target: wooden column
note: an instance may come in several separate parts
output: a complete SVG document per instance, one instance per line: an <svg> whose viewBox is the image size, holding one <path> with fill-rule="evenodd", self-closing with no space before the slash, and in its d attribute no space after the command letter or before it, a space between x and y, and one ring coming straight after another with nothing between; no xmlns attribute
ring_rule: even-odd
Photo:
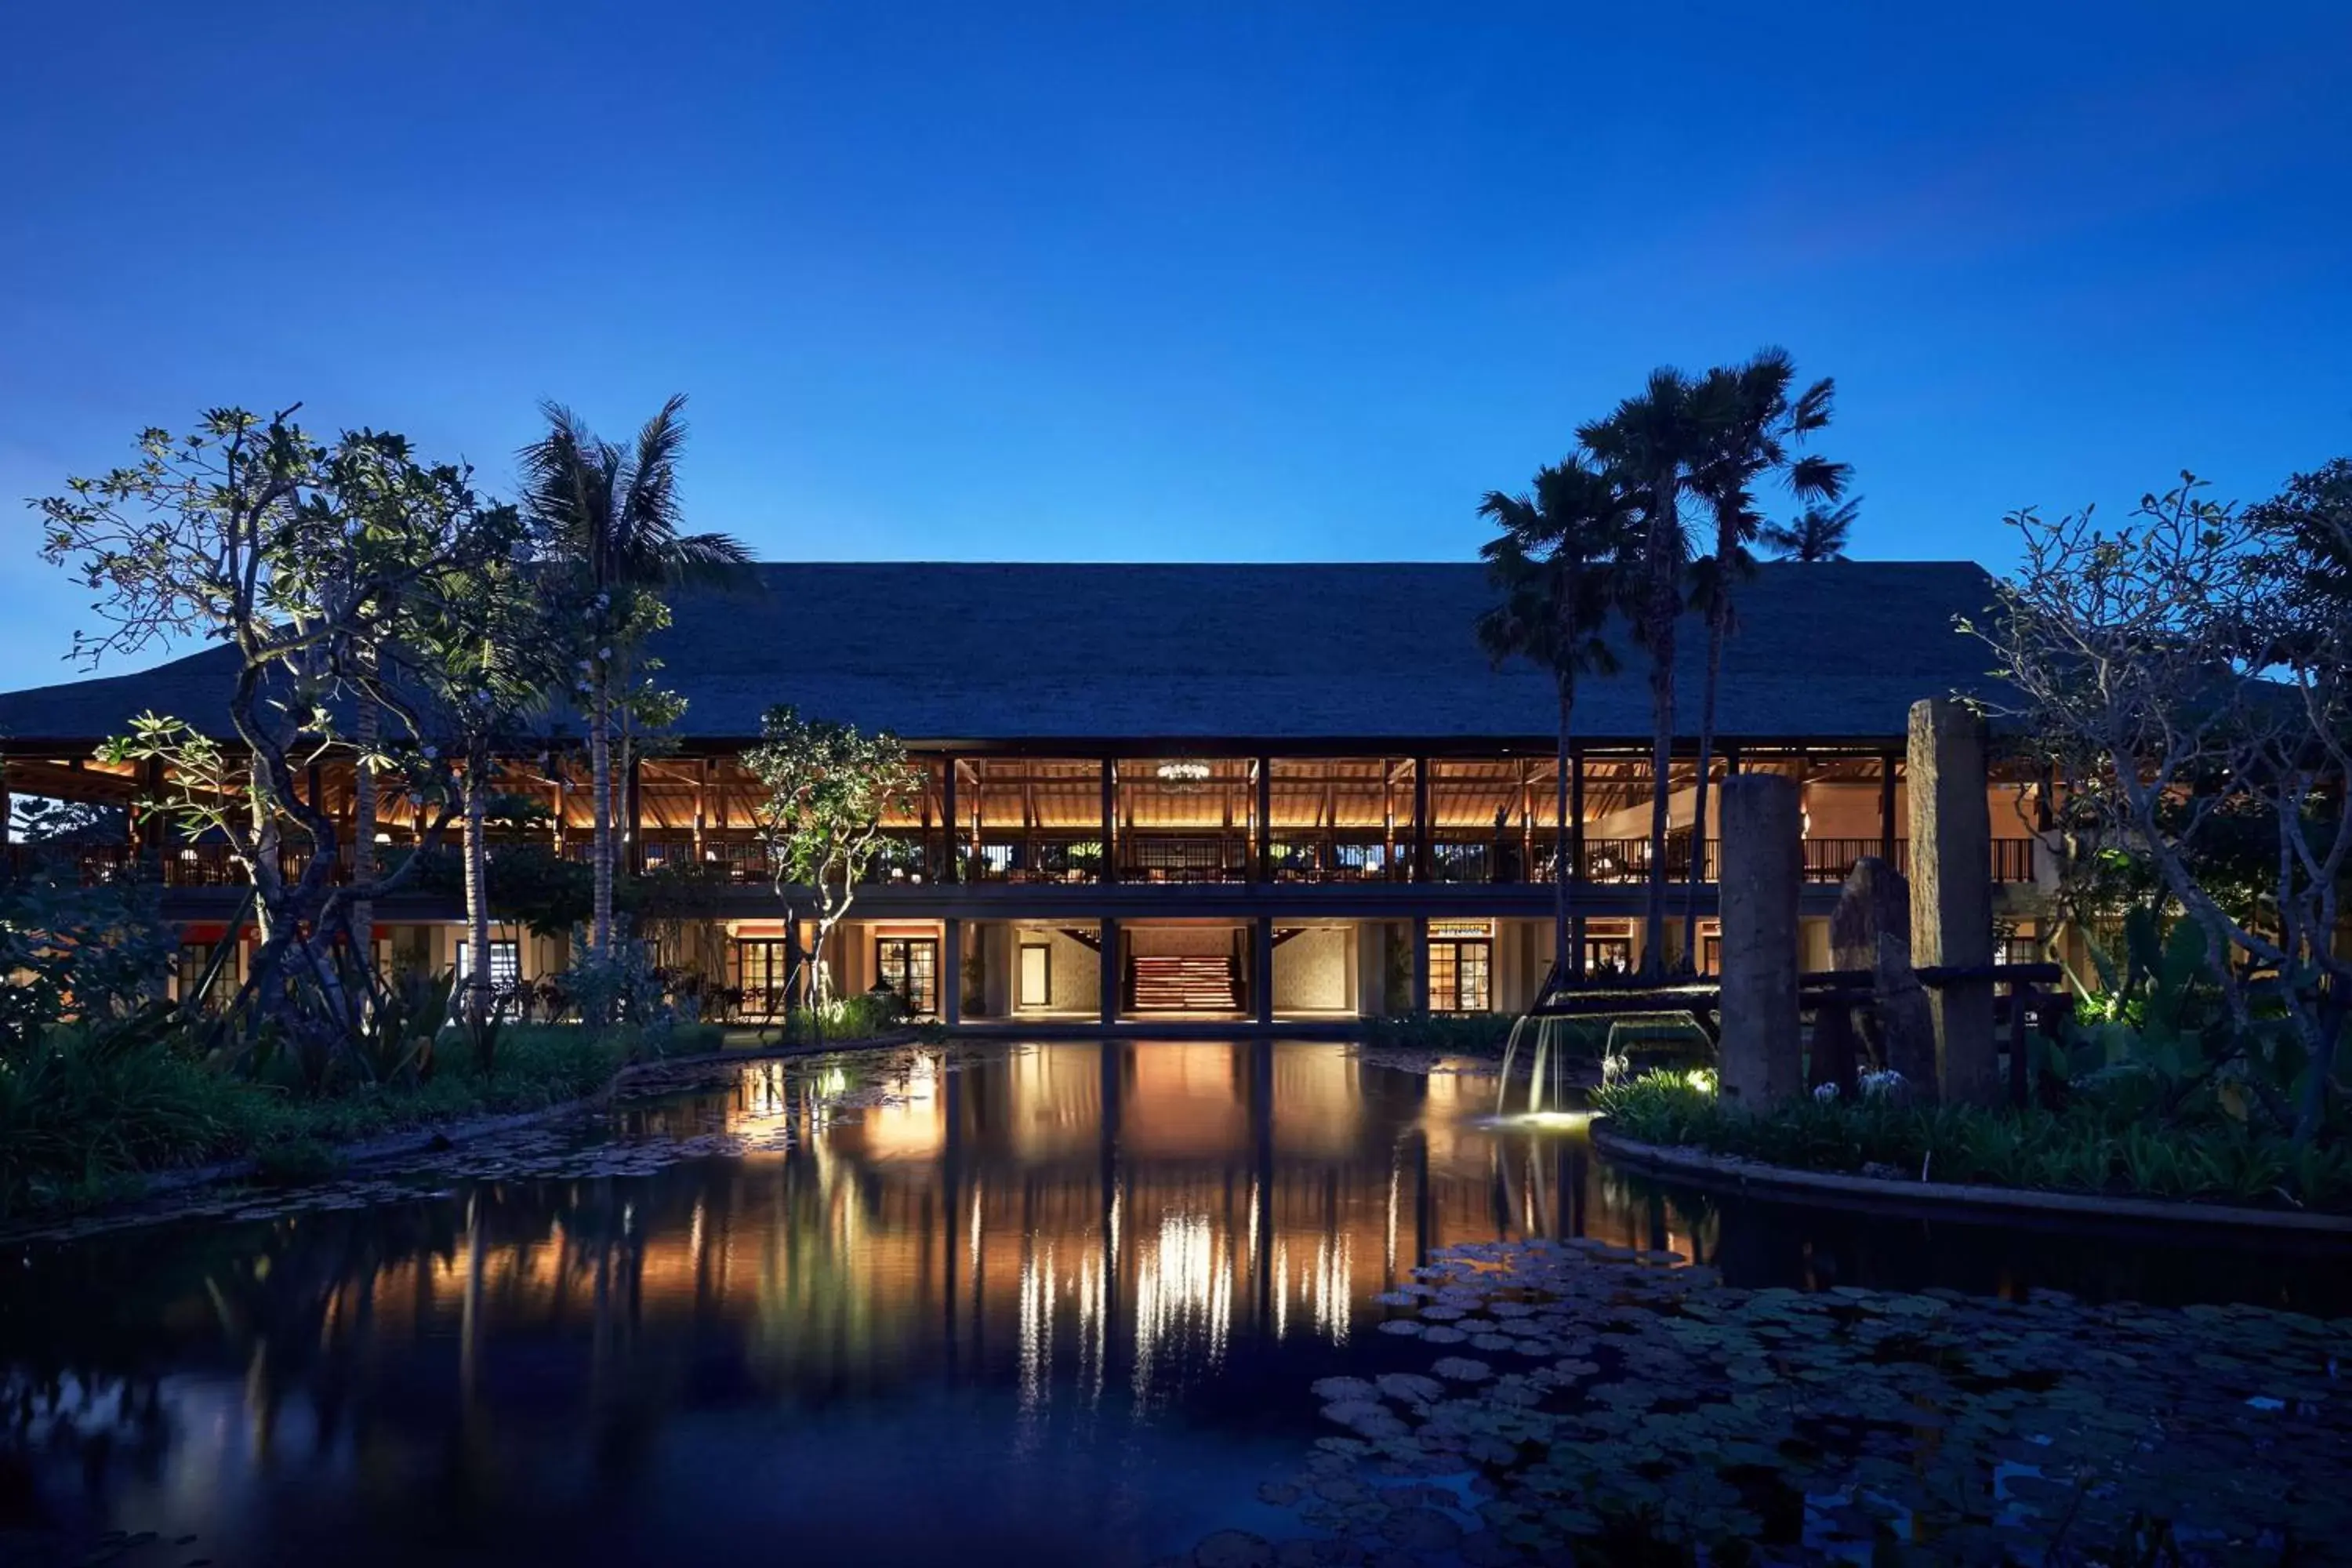
<svg viewBox="0 0 2352 1568"><path fill-rule="evenodd" d="M1897 825L1896 796L1898 770L1901 765L1901 754L1892 750L1881 754L1882 773L1879 795L1879 808L1881 818L1879 858L1892 868L1897 868Z"/></svg>
<svg viewBox="0 0 2352 1568"><path fill-rule="evenodd" d="M1722 795L1724 854L1720 876L1721 987L1720 1093L1726 1104L1759 1111L1802 1091L1802 1060L1799 988L1799 895L1803 875L1799 789L1790 779L1758 773L1727 781Z"/></svg>
<svg viewBox="0 0 2352 1568"><path fill-rule="evenodd" d="M625 822L627 839L626 852L622 858L624 865L632 871L643 872L644 861L641 774L643 758L632 753L625 776Z"/></svg>
<svg viewBox="0 0 2352 1568"><path fill-rule="evenodd" d="M941 1014L945 1026L951 1029L961 1026L963 956L962 952L963 922L960 918L950 916L944 920L940 978Z"/></svg>
<svg viewBox="0 0 2352 1568"><path fill-rule="evenodd" d="M1274 876L1271 813L1271 757L1262 755L1256 759L1256 805L1258 848L1257 880L1271 881Z"/></svg>
<svg viewBox="0 0 2352 1568"><path fill-rule="evenodd" d="M139 858L160 876L162 871L168 835L167 819L161 809L164 788L164 766L161 757L150 757L142 763L141 780L141 803L134 816L134 834ZM0 790L0 844L5 841L5 820L8 809L5 790Z"/></svg>
<svg viewBox="0 0 2352 1568"><path fill-rule="evenodd" d="M709 758L698 758L696 763L696 776L692 828L692 854L698 867L703 864L709 766Z"/></svg>
<svg viewBox="0 0 2352 1568"><path fill-rule="evenodd" d="M1260 915L1255 921L1254 939L1253 994L1255 1020L1261 1026L1271 1026L1274 1017L1274 925L1271 916Z"/></svg>
<svg viewBox="0 0 2352 1568"><path fill-rule="evenodd" d="M1118 921L1106 916L1099 923L1099 1020L1106 1028L1117 1024L1120 1008L1123 972L1120 952L1121 940Z"/></svg>
<svg viewBox="0 0 2352 1568"><path fill-rule="evenodd" d="M1411 921L1411 940L1412 946L1412 1011L1426 1014L1431 1004L1431 965L1429 921L1425 915L1416 915Z"/></svg>
<svg viewBox="0 0 2352 1568"><path fill-rule="evenodd" d="M1570 802L1571 822L1564 826L1565 836L1561 849L1571 856L1570 865L1571 881L1581 884L1586 879L1584 848L1585 790L1584 753L1580 745L1571 749L1570 765L1572 773ZM1580 942L1579 947L1578 969L1581 970Z"/></svg>
<svg viewBox="0 0 2352 1568"><path fill-rule="evenodd" d="M1432 827L1430 804L1431 797L1428 758L1423 757L1414 759L1414 825L1412 880L1424 883L1431 879L1432 865Z"/></svg>
<svg viewBox="0 0 2352 1568"><path fill-rule="evenodd" d="M1990 965L1993 956L1990 837L1985 730L1977 713L1951 699L1931 699L1911 709L1907 762L1912 942L1917 967ZM1989 1106L1999 1103L2001 1094L1994 1035L1994 995L1990 980L1948 984L1932 990L1939 1094L1948 1102Z"/></svg>
<svg viewBox="0 0 2352 1568"><path fill-rule="evenodd" d="M1099 809L1101 856L1097 879L1105 884L1118 881L1117 831L1117 763L1115 758L1106 757L1100 763L1099 784Z"/></svg>
<svg viewBox="0 0 2352 1568"><path fill-rule="evenodd" d="M961 880L961 861L960 820L958 795L958 760L950 753L945 757L941 798L946 851L944 863L940 870L940 880L950 885Z"/></svg>

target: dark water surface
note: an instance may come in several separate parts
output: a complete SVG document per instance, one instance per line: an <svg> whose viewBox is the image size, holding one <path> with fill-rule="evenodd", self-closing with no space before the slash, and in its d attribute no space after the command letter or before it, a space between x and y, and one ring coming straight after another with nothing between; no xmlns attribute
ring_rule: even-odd
<svg viewBox="0 0 2352 1568"><path fill-rule="evenodd" d="M734 1089L618 1115L611 1135L643 1151L714 1128L790 1147L577 1179L477 1181L358 1209L162 1226L0 1254L0 1552L78 1551L103 1531L156 1531L125 1563L701 1561L1152 1563L1221 1528L1296 1529L1255 1495L1317 1436L1314 1378L1398 1365L1376 1301L1438 1247L1532 1236L1585 1236L1695 1256L1738 1282L2066 1292L2168 1302L2245 1300L2331 1314L2350 1310L2344 1255L1871 1215L1707 1195L1626 1175L1593 1158L1578 1126L1495 1125L1491 1078L1417 1075L1363 1062L1341 1046L1148 1043L992 1047L869 1066L750 1067Z"/></svg>

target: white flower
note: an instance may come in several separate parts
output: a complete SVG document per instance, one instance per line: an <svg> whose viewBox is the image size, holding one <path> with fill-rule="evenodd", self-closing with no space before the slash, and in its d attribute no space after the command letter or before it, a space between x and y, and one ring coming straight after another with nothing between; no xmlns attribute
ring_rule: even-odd
<svg viewBox="0 0 2352 1568"><path fill-rule="evenodd" d="M426 760L430 761L437 758L437 749L434 746L429 744L421 748L421 754Z"/></svg>
<svg viewBox="0 0 2352 1568"><path fill-rule="evenodd" d="M1882 1070L1864 1073L1859 1077L1858 1083L1865 1098L1877 1098L1900 1090L1906 1083L1904 1076L1896 1069L1888 1068Z"/></svg>
<svg viewBox="0 0 2352 1568"><path fill-rule="evenodd" d="M1835 1101L1839 1096L1839 1088L1835 1082L1823 1082L1816 1087L1813 1092L1813 1098L1819 1102L1825 1104Z"/></svg>
<svg viewBox="0 0 2352 1568"><path fill-rule="evenodd" d="M611 647L607 647L599 649L597 658L608 659L612 657Z"/></svg>

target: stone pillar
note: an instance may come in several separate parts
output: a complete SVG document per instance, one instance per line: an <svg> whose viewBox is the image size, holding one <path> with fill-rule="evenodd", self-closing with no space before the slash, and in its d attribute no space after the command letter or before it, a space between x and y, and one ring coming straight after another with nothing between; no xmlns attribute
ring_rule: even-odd
<svg viewBox="0 0 2352 1568"><path fill-rule="evenodd" d="M1725 780L1722 794L1720 1093L1726 1103L1758 1111L1802 1090L1802 1062L1799 989L1799 894L1803 877L1800 795L1794 781L1780 775L1758 773Z"/></svg>
<svg viewBox="0 0 2352 1568"><path fill-rule="evenodd" d="M955 917L947 917L944 921L940 979L941 1015L946 1026L952 1029L961 1026L963 971L963 921Z"/></svg>
<svg viewBox="0 0 2352 1568"><path fill-rule="evenodd" d="M1990 838L1985 732L1981 718L1954 700L1934 699L1916 702L1910 710L1906 777L1910 850L1912 962L1919 968L1989 966L1993 957ZM1994 1031L1994 999L1990 980L1930 987L1929 1002L1936 1040L1937 1088L1942 1099L1956 1103L1993 1106L2002 1099Z"/></svg>
<svg viewBox="0 0 2352 1568"><path fill-rule="evenodd" d="M1271 1026L1274 1018L1274 924L1271 917L1261 915L1255 920L1254 932L1253 995L1255 1021L1261 1026Z"/></svg>
<svg viewBox="0 0 2352 1568"><path fill-rule="evenodd" d="M1411 923L1411 938L1412 948L1412 1011L1427 1014L1431 1005L1431 965L1429 921L1426 916L1414 916Z"/></svg>
<svg viewBox="0 0 2352 1568"><path fill-rule="evenodd" d="M1118 921L1106 917L1099 923L1099 1002L1100 1022L1107 1027L1117 1023L1120 1006L1123 973L1120 952L1121 936Z"/></svg>

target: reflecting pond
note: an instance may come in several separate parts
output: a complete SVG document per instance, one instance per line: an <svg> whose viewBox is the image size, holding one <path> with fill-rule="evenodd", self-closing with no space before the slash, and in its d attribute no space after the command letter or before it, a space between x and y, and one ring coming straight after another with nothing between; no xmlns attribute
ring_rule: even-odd
<svg viewBox="0 0 2352 1568"><path fill-rule="evenodd" d="M569 1175L534 1176L532 1159L474 1156L474 1173L247 1219L193 1219L15 1249L0 1284L0 1541L74 1560L106 1531L134 1531L125 1563L372 1563L576 1557L595 1562L697 1561L751 1552L806 1561L927 1561L985 1552L1040 1563L1154 1563L1223 1528L1282 1528L1258 1490L1318 1434L1314 1380L1404 1365L1381 1305L1435 1248L1502 1239L1586 1237L1711 1261L1730 1282L2256 1303L2333 1315L2349 1310L2344 1255L1860 1214L1705 1194L1612 1171L1575 1126L1496 1124L1494 1079L1377 1066L1339 1045L1135 1043L988 1047L745 1068L729 1087L631 1108L573 1137Z"/></svg>

